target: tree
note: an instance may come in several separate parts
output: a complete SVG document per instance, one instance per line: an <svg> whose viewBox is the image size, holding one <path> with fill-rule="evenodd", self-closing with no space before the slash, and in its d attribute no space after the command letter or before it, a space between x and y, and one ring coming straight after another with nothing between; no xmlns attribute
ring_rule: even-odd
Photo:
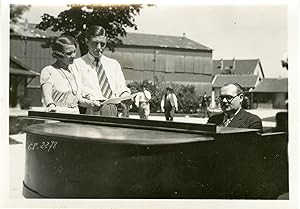
<svg viewBox="0 0 300 209"><path fill-rule="evenodd" d="M30 9L31 6L29 5L20 5L10 4L10 23L17 23L23 14L25 12Z"/></svg>
<svg viewBox="0 0 300 209"><path fill-rule="evenodd" d="M44 14L42 17L42 21L35 27L42 30L50 29L55 32L60 32L71 35L77 39L79 44L80 50L82 54L85 54L88 50L84 40L85 38L85 30L91 25L95 24L100 25L106 29L106 33L108 37L108 41L107 46L113 52L115 47L123 43L118 37L122 37L126 36L126 27L133 28L137 31L137 26L134 22L135 20L134 16L138 15L142 6L141 4L121 5L91 5L71 4L73 5L68 5L70 8L66 10L59 13L57 17L52 16L48 14Z"/></svg>

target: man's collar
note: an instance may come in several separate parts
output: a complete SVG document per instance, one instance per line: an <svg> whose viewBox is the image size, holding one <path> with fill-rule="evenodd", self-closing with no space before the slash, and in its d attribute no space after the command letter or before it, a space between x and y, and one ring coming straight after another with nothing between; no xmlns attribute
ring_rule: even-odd
<svg viewBox="0 0 300 209"><path fill-rule="evenodd" d="M236 116L239 112L241 109L241 107L239 107L239 108L235 113L233 116L229 117L228 116L228 114L224 112L225 117L227 118L232 118Z"/></svg>
<svg viewBox="0 0 300 209"><path fill-rule="evenodd" d="M95 57L88 52L87 54L88 58L91 62L93 64L95 64ZM102 60L103 56L103 53L100 58L99 56L99 60Z"/></svg>

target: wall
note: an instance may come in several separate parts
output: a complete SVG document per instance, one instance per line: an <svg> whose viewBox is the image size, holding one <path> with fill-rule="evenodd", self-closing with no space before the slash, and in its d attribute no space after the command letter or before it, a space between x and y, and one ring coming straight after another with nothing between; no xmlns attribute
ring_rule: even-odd
<svg viewBox="0 0 300 209"><path fill-rule="evenodd" d="M287 97L287 93L274 93L273 100L273 108L285 109L286 107L285 101Z"/></svg>
<svg viewBox="0 0 300 209"><path fill-rule="evenodd" d="M286 108L285 101L286 97L287 99L287 93L254 93L254 102L258 108L273 108L284 109Z"/></svg>
<svg viewBox="0 0 300 209"><path fill-rule="evenodd" d="M122 47L115 50L115 52L104 52L108 56L117 59L120 63L124 70L124 73L126 80L153 80L154 76L157 76L160 80L171 81L196 82L211 82L212 66L212 52L207 52L191 51L176 49L166 49L144 48L126 48Z"/></svg>

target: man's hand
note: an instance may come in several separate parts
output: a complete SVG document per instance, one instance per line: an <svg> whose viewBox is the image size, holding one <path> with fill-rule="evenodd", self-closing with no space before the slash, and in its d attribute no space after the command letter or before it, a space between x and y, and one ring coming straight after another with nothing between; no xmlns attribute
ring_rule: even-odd
<svg viewBox="0 0 300 209"><path fill-rule="evenodd" d="M92 108L94 112L95 112L99 111L102 105L100 102L101 101L95 100L93 100L91 104L92 104Z"/></svg>

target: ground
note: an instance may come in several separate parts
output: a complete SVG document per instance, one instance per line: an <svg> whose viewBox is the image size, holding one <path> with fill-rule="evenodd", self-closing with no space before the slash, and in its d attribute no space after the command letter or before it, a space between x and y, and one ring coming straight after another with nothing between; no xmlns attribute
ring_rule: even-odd
<svg viewBox="0 0 300 209"><path fill-rule="evenodd" d="M25 144L26 134L24 133L19 133L17 134L11 134L9 137L9 151L10 179L9 198L15 199L24 198L22 194L22 182L24 177L25 151L25 147L24 149ZM273 109L256 109L252 110L246 110L262 118L264 128L265 127L275 127L275 117L276 113L281 111L285 111L287 110ZM174 121L178 122L201 123L206 123L209 118L195 117L197 115L180 115L176 114L174 120ZM14 108L10 110L10 116L27 116L27 111L22 110ZM163 114L150 115L150 113L149 120L165 120ZM130 118L138 118L138 115L134 114L135 115L130 115ZM32 110L41 110L40 108L36 108Z"/></svg>

